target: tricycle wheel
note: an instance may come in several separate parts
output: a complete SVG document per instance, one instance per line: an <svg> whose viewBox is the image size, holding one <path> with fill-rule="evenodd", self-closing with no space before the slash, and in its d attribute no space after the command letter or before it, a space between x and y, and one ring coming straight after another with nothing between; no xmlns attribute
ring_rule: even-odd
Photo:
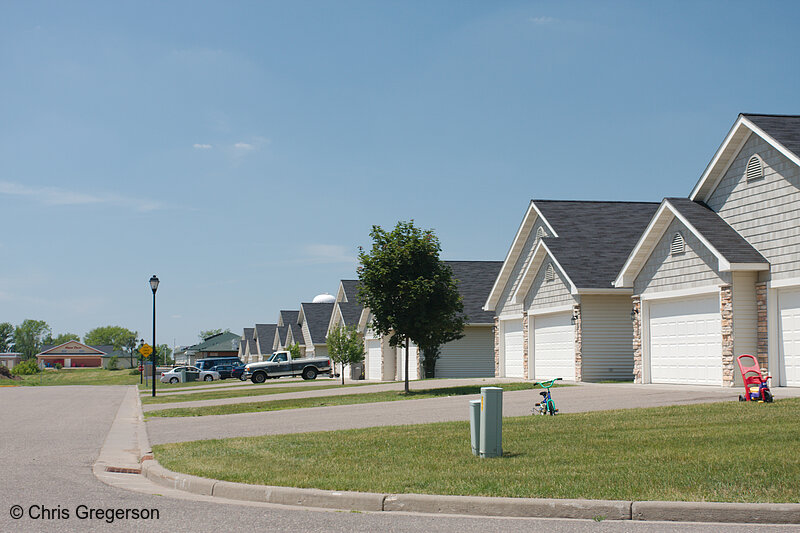
<svg viewBox="0 0 800 533"><path fill-rule="evenodd" d="M742 402L746 401L744 397L745 396L739 395L739 397L738 397L740 402Z"/></svg>
<svg viewBox="0 0 800 533"><path fill-rule="evenodd" d="M764 402L771 403L773 402L773 396L769 390L764 390L763 393L763 398Z"/></svg>
<svg viewBox="0 0 800 533"><path fill-rule="evenodd" d="M556 412L556 410L553 402L549 402L547 408L548 406L548 411L551 416L555 416Z"/></svg>

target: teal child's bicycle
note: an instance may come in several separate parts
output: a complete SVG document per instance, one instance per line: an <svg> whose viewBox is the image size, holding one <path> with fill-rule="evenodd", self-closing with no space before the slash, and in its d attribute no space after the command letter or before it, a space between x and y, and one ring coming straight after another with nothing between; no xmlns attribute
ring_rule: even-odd
<svg viewBox="0 0 800 533"><path fill-rule="evenodd" d="M543 398L541 402L536 404L532 410L532 414L537 415L548 415L555 416L559 410L555 407L555 403L551 396L550 389L556 381L563 379L561 378L555 378L550 380L541 382L535 382L534 385L539 385L546 389L546 390L539 393Z"/></svg>

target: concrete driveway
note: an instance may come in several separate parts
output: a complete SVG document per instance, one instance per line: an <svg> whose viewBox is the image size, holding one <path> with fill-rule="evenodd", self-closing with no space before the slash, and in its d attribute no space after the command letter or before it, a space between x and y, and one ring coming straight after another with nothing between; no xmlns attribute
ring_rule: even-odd
<svg viewBox="0 0 800 533"><path fill-rule="evenodd" d="M474 395L432 399L425 399L251 413L194 417L154 418L147 421L147 429L152 444L233 437L335 430L378 426L419 424L446 421L469 420L468 401L480 397ZM553 396L561 413L565 413L727 401L738 401L739 388L675 385L599 384L582 383L574 386L553 389ZM530 414L533 404L540 399L537 389L504 393L504 416L520 416ZM777 398L800 397L800 388L779 388L774 390ZM251 397L237 401L252 401Z"/></svg>

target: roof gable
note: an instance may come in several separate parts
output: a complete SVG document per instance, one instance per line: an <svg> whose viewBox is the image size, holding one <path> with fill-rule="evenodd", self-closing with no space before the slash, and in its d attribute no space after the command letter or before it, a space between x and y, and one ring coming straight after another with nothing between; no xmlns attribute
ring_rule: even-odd
<svg viewBox="0 0 800 533"><path fill-rule="evenodd" d="M502 265L496 279L482 308L486 311L493 311L497 305L505 288L508 283L533 228L537 220L541 218L544 225L546 225L551 235L557 236L556 231L539 211L532 199L512 242L512 244Z"/></svg>
<svg viewBox="0 0 800 533"><path fill-rule="evenodd" d="M707 201L752 133L758 135L793 162L800 166L800 116L792 115L772 115L740 114L690 194L689 199L697 201Z"/></svg>
<svg viewBox="0 0 800 533"><path fill-rule="evenodd" d="M674 218L678 218L718 260L718 271L747 270L767 270L769 265L766 259L716 213L705 205L685 198L665 198L645 230L620 271L614 283L615 287L631 287L636 277Z"/></svg>
<svg viewBox="0 0 800 533"><path fill-rule="evenodd" d="M84 344L78 341L71 340L59 345L47 345L42 347L42 351L36 356L45 355L62 355L66 356L73 355L104 355L114 350L111 346L92 346Z"/></svg>
<svg viewBox="0 0 800 533"><path fill-rule="evenodd" d="M324 344L331 315L333 311L334 303L301 303L300 317L299 321L307 326L313 344Z"/></svg>

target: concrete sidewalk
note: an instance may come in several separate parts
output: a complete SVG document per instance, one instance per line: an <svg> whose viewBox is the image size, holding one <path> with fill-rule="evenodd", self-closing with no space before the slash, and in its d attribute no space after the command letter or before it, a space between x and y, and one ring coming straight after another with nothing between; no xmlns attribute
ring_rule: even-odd
<svg viewBox="0 0 800 533"><path fill-rule="evenodd" d="M479 397L478 395L347 405L240 414L191 417L150 418L146 423L151 442L156 444L216 438L322 431L393 425L405 425L458 420L468 420L468 401ZM553 396L560 411L564 413L727 401L738 401L739 388L674 385L601 384L581 383L574 386L552 389ZM540 398L539 389L504 393L503 409L504 417L529 415L533 406ZM788 397L800 397L800 388L780 388L775 390L778 399ZM251 397L237 401L253 401ZM267 399L277 399L275 395Z"/></svg>
<svg viewBox="0 0 800 533"><path fill-rule="evenodd" d="M404 390L404 382L377 382L373 384L363 381L345 383L360 385L355 387L338 387L334 384L331 388L314 390L303 390L302 385L307 387L324 383L306 382L287 384L298 391L280 393L205 400L187 401L143 405L143 410L147 412L157 410L184 407L198 407L260 402L287 399L333 396ZM463 379L453 379L414 381L409 383L409 388L413 391L474 385L487 386L494 386L499 383L520 382L524 380L512 378L465 378ZM271 386L257 385L244 389L260 389L266 392Z"/></svg>
<svg viewBox="0 0 800 533"><path fill-rule="evenodd" d="M652 502L523 498L502 498L408 494L384 494L332 491L286 487L250 485L213 480L168 471L153 460L142 417L138 397L132 390L124 398L94 468L95 475L106 483L131 490L147 490L142 486L150 481L163 487L166 495L184 492L203 498L248 502L255 504L275 504L384 513L425 513L488 516L565 518L612 520L782 524L800 524L800 504L759 504L684 502ZM108 472L111 465L130 465L137 453L142 456L141 471L146 479L126 481L118 474ZM652 391L651 398L659 391Z"/></svg>

